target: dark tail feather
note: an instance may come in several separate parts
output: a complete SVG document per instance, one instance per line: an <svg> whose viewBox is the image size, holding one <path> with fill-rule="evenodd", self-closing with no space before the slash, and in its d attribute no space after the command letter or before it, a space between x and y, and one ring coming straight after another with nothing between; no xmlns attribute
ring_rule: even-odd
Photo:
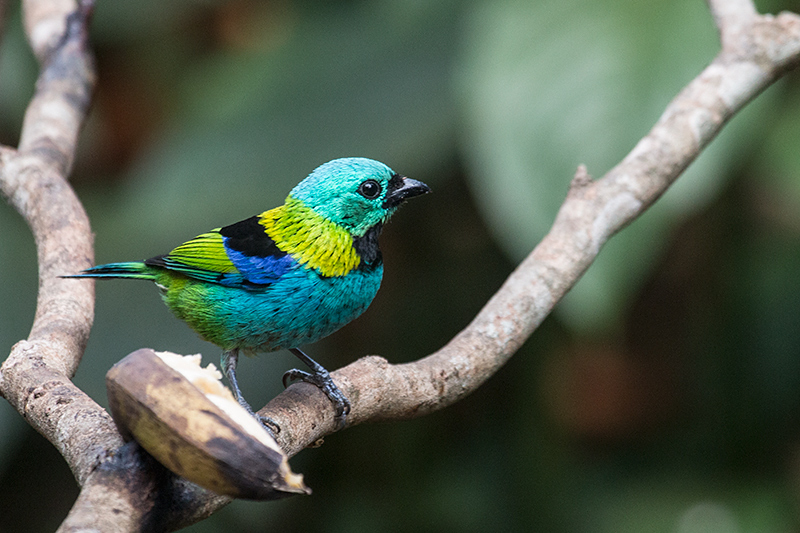
<svg viewBox="0 0 800 533"><path fill-rule="evenodd" d="M134 279L155 280L155 274L153 269L142 262L125 262L121 263L112 263L103 265L99 265L85 270L78 274L61 276L64 278L125 278Z"/></svg>

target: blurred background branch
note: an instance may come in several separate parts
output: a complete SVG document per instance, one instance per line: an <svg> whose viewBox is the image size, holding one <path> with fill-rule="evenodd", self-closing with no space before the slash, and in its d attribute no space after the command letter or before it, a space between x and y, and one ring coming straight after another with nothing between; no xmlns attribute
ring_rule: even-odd
<svg viewBox="0 0 800 533"><path fill-rule="evenodd" d="M330 367L371 351L399 363L432 351L470 320L511 269L547 232L567 192L564 177L581 160L598 175L613 165L661 114L665 104L714 54L713 25L695 2L612 2L589 6L570 2L448 2L426 7L383 2L326 3L234 1L103 5L95 25L100 77L96 106L79 146L74 179L96 226L100 260L150 254L219 221L238 219L279 203L292 183L320 161L343 155L369 155L435 185L437 203L414 207L383 236L387 257L398 257L370 314L315 348ZM766 532L796 521L789 484L797 449L797 374L796 273L797 131L793 79L749 108L651 211L613 240L536 336L497 376L444 414L330 438L323 449L294 459L315 490L315 497L266 506L238 502L219 513L221 530L261 530L266 520L284 530L375 529L383 524L468 530L532 527L560 531L636 531L658 523L661 530L693 531L707 521ZM647 169L644 189L618 168L594 184L578 178L553 230L567 227L566 238L551 233L500 292L527 294L522 312L497 299L455 343L416 368L432 386L438 365L486 340L501 357L485 359L491 368L450 374L448 389L425 391L422 414L451 402L482 382L511 355L594 257L604 241L654 200L691 159L671 159L664 170L644 156L671 152L657 126L625 161ZM118 285L98 290L106 304L75 383L103 406L102 375L116 358L145 344L178 351L213 350L176 327L151 291ZM663 113L659 126L688 125L675 152L696 153L735 111L789 65L746 45L742 64L717 60ZM0 493L3 517L19 531L47 528L35 520L58 524L76 495L69 479L57 475L62 461L1 410L0 487L31 487L18 481L46 475L57 494ZM1 262L3 301L19 301L19 308L2 316L4 343L21 338L34 310L24 307L36 288L34 260L16 221L3 213ZM26 145L22 116L35 76L20 46L21 24L12 18L4 40L0 88L7 97L0 132L7 145ZM63 395L72 384L64 380L10 402L55 443L68 425L58 416L85 400L88 412L105 413L88 397ZM77 347L17 344L3 368L0 390L11 390L22 362L39 353L66 377L75 371L85 334L58 326L55 333L76 333ZM319 430L291 424L293 452L325 430L327 407L294 385L269 406L280 417L287 402L304 407ZM397 380L376 381L368 368L400 377L415 373L414 364L389 366L372 357L336 374L352 389L403 384ZM278 393L280 371L293 363L277 356L251 361L249 389L267 399ZM383 412L366 409L383 389L376 387L376 396L362 401L359 421L406 416L419 397ZM71 158L57 155L68 143L37 150L57 176L71 167ZM730 9L747 2L711 3L715 19L750 23ZM60 30L34 34L35 57L46 58ZM67 459L81 482L100 456ZM763 31L797 23L794 16L758 18ZM7 177L15 152L6 149L3 192L18 207ZM54 502L52 518L25 506L43 499ZM78 265L62 264L41 279L91 263L90 248ZM91 321L82 302L66 313L80 322ZM587 220L603 220L592 232L572 232ZM700 92L732 74L736 83ZM107 416L91 423L113 435ZM112 437L96 450L113 450L117 443ZM563 259L572 264L561 271L549 268ZM69 396L67 407L45 402ZM265 191L242 199L241 190ZM215 528L213 519L194 527ZM24 13L30 35L32 12Z"/></svg>

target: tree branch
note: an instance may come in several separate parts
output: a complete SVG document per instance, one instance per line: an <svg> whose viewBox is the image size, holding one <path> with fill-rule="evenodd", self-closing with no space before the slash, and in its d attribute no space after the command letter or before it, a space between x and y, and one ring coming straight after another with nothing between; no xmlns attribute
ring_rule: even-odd
<svg viewBox="0 0 800 533"><path fill-rule="evenodd" d="M178 529L207 516L229 501L166 473L133 443L124 446L107 413L69 381L79 362L92 320L94 296L89 284L65 284L54 275L83 268L93 263L90 228L84 211L64 179L71 165L78 131L86 111L94 77L85 35L92 2L26 0L26 33L43 68L24 125L19 149L0 148L0 190L27 220L35 236L39 258L40 291L35 321L29 338L16 344L0 369L0 393L63 454L83 489L61 531L89 528L122 531ZM615 168L594 182L580 166L550 232L512 274L471 323L442 349L414 363L392 365L378 356L365 357L332 374L353 405L347 425L420 416L450 405L475 390L501 367L538 326L594 260L604 243L656 201L737 111L800 60L800 17L794 14L758 15L750 0L708 0L723 43L720 53L668 106L655 126ZM300 382L288 388L260 411L282 427L278 440L290 456L335 429L329 401L315 387Z"/></svg>
<svg viewBox="0 0 800 533"><path fill-rule="evenodd" d="M16 344L0 369L0 392L32 426L54 444L65 458L79 482L112 450L122 443L110 418L97 404L70 381L81 359L93 320L94 292L91 284L71 284L58 278L59 273L76 271L93 264L92 234L85 211L66 180L76 149L78 133L87 111L94 82L93 64L87 45L86 30L93 3L85 1L53 15L53 8L64 6L65 2L29 1L24 4L26 29L42 68L33 98L26 112L19 149L0 147L0 191L28 222L36 242L39 267L39 290L35 319L28 338Z"/></svg>
<svg viewBox="0 0 800 533"><path fill-rule="evenodd" d="M718 55L668 106L653 128L618 165L594 183L581 165L572 181L569 192L549 233L516 269L468 327L437 352L410 364L392 365L380 357L365 357L331 374L350 399L353 407L347 425L420 416L457 402L492 376L515 352L592 263L606 241L641 214L656 201L742 107L800 61L800 17L792 13L758 16L749 0L709 0L724 45ZM300 383L290 387L260 411L286 429L277 436L280 444L290 455L334 430L332 409L323 394L308 384Z"/></svg>

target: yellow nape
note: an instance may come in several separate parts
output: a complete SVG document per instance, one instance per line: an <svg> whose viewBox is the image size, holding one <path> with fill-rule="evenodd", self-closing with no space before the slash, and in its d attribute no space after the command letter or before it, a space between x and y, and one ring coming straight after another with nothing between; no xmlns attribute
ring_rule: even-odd
<svg viewBox="0 0 800 533"><path fill-rule="evenodd" d="M361 260L354 247L352 237L348 231L322 216L290 196L284 205L260 214L259 222L280 250L292 255L299 263L316 270L323 276L329 277L346 275L358 266Z"/></svg>

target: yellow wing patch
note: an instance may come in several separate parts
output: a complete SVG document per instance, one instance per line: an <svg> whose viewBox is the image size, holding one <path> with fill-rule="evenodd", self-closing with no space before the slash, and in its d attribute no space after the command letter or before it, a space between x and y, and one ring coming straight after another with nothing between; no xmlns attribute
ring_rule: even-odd
<svg viewBox="0 0 800 533"><path fill-rule="evenodd" d="M209 232L204 233L178 246L167 255L169 259L194 268L220 273L237 272L236 268L228 257L223 244L223 238L219 231L219 227Z"/></svg>

